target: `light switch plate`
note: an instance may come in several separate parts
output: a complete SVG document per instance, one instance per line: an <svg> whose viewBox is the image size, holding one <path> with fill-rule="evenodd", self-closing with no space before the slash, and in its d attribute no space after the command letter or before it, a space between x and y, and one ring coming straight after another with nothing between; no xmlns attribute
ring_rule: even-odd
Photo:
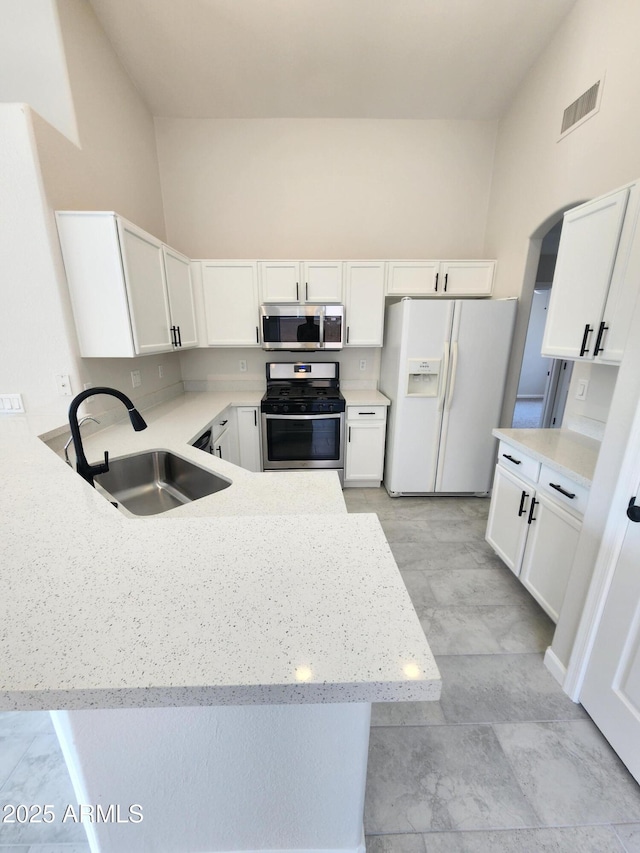
<svg viewBox="0 0 640 853"><path fill-rule="evenodd" d="M21 395L17 394L0 393L0 414L13 414L24 413L25 411Z"/></svg>
<svg viewBox="0 0 640 853"><path fill-rule="evenodd" d="M577 387L575 396L577 400L583 401L587 399L587 395L589 383L589 379L579 379L577 383Z"/></svg>

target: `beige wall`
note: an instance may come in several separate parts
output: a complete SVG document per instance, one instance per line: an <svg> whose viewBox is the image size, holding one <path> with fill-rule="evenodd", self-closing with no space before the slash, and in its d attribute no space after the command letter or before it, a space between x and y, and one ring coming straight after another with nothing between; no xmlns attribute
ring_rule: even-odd
<svg viewBox="0 0 640 853"><path fill-rule="evenodd" d="M498 258L497 295L521 295L513 364L508 379L506 411L515 393L528 312L537 262L537 249L531 250L531 237L541 237L564 209L640 178L640 53L637 49L637 34L640 30L640 4L635 0L579 0L547 49L533 67L498 129L493 186L488 219L486 251ZM584 519L582 535L552 649L561 663L567 665L603 531L607 510L613 495L629 427L630 413L638 400L623 400L614 390L616 368L579 366L572 379L591 378L590 397L580 406L571 398L566 415L603 420L610 411L592 489L593 496ZM557 141L564 108L606 73L600 112L561 141ZM633 369L626 359L620 371Z"/></svg>
<svg viewBox="0 0 640 853"><path fill-rule="evenodd" d="M333 120L329 119L199 120L155 118L168 240L194 258L482 258L494 151L495 123L474 121Z"/></svg>
<svg viewBox="0 0 640 853"><path fill-rule="evenodd" d="M108 209L117 211L158 236L164 238L164 224L153 120L111 48L88 3L83 0L59 0L60 24L79 133L80 148L27 107L18 115L13 108L7 107L1 162L14 164L25 186L13 178L4 182L0 202L1 219L11 224L3 230L2 276L0 286L4 329L10 328L10 343L0 365L0 390L23 393L33 425L39 433L64 425L70 398L57 395L54 373L70 374L74 394L87 383L117 387L142 404L181 382L178 356L173 354L135 359L81 359L78 354L75 332L52 212L56 209ZM86 408L97 413L119 404L106 397L96 397ZM133 391L130 374L133 369L141 370L142 386ZM32 114L35 148L29 146ZM160 380L158 366L162 364L164 376Z"/></svg>
<svg viewBox="0 0 640 853"><path fill-rule="evenodd" d="M640 5L634 0L580 0L528 75L499 126L493 181L487 228L486 253L498 258L496 295L519 295L521 300L515 338L513 365L508 378L506 412L515 395L537 257L529 257L531 236L540 236L568 208L640 177L640 56L635 35L640 31ZM600 78L606 73L600 112L558 142L563 111L573 100Z"/></svg>

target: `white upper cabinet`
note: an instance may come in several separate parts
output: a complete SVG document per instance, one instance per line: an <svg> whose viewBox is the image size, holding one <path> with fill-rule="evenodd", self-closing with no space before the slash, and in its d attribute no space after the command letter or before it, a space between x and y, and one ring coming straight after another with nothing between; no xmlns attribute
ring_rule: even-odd
<svg viewBox="0 0 640 853"><path fill-rule="evenodd" d="M258 320L259 310L257 272L257 262L229 260L231 261L201 261L202 281L207 341L208 346L228 346L259 347L259 333Z"/></svg>
<svg viewBox="0 0 640 853"><path fill-rule="evenodd" d="M193 299L188 260L164 245L161 241L112 212L90 212L58 211L56 216L62 252L82 357L126 357L171 351L180 345L176 328L180 324L183 331L183 347L196 345ZM168 277L171 281L172 294L170 298ZM172 301L177 314L172 316Z"/></svg>
<svg viewBox="0 0 640 853"><path fill-rule="evenodd" d="M170 350L172 345L170 312L163 258L162 242L127 221L117 217L116 221L119 238L123 269L130 314L135 353L139 355Z"/></svg>
<svg viewBox="0 0 640 853"><path fill-rule="evenodd" d="M171 319L173 326L174 339L181 348L196 347L198 343L193 288L191 277L191 264L190 259L165 245L163 247L164 263Z"/></svg>
<svg viewBox="0 0 640 853"><path fill-rule="evenodd" d="M388 295L437 295L437 288L440 265L439 261L389 261L387 267L387 286L386 291Z"/></svg>
<svg viewBox="0 0 640 853"><path fill-rule="evenodd" d="M543 356L617 363L621 360L637 288L637 274L640 269L640 248L636 236L638 213L638 186L622 189L568 211L564 218L542 347Z"/></svg>
<svg viewBox="0 0 640 853"><path fill-rule="evenodd" d="M483 297L491 295L496 261L480 261L466 260L464 261L389 261L387 267L387 279L386 294L390 296L471 297Z"/></svg>
<svg viewBox="0 0 640 853"><path fill-rule="evenodd" d="M343 261L263 261L259 263L260 297L262 303L343 303Z"/></svg>
<svg viewBox="0 0 640 853"><path fill-rule="evenodd" d="M317 303L343 303L343 261L306 261L302 265L304 292L301 288L301 300Z"/></svg>
<svg viewBox="0 0 640 853"><path fill-rule="evenodd" d="M459 296L491 296L495 267L495 261L442 261L440 267L439 295L454 297Z"/></svg>
<svg viewBox="0 0 640 853"><path fill-rule="evenodd" d="M385 267L384 262L355 261L345 263L345 293L346 327L345 346L380 347L383 342Z"/></svg>

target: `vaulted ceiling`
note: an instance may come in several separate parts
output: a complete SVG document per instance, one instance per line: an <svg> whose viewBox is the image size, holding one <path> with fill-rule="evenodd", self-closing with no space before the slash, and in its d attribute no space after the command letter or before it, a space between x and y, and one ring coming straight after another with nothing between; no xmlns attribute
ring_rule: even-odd
<svg viewBox="0 0 640 853"><path fill-rule="evenodd" d="M190 118L311 118L496 119L503 113L532 62L536 59L577 0L89 0L128 73L154 115Z"/></svg>

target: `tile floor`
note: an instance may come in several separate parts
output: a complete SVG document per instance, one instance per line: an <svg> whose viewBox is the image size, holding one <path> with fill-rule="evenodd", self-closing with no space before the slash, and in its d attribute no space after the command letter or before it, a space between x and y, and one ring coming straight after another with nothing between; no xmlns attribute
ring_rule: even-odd
<svg viewBox="0 0 640 853"><path fill-rule="evenodd" d="M489 500L476 498L389 498L383 489L354 489L343 492L350 512L377 512L444 679L441 702L377 705L373 709L365 816L367 853L640 853L640 789L581 707L568 699L542 664L543 653L552 639L553 624L484 541Z"/></svg>
<svg viewBox="0 0 640 853"><path fill-rule="evenodd" d="M475 498L388 498L383 489L351 489L344 492L349 512L377 512L440 668L445 686L439 703L380 704L373 708L365 819L368 853L640 853L640 789L583 710L565 696L542 664L542 654L551 641L553 625L483 540L489 501ZM56 812L75 797L47 714L0 714L0 802L44 802L56 804ZM82 826L69 824L0 825L0 853L89 853Z"/></svg>

